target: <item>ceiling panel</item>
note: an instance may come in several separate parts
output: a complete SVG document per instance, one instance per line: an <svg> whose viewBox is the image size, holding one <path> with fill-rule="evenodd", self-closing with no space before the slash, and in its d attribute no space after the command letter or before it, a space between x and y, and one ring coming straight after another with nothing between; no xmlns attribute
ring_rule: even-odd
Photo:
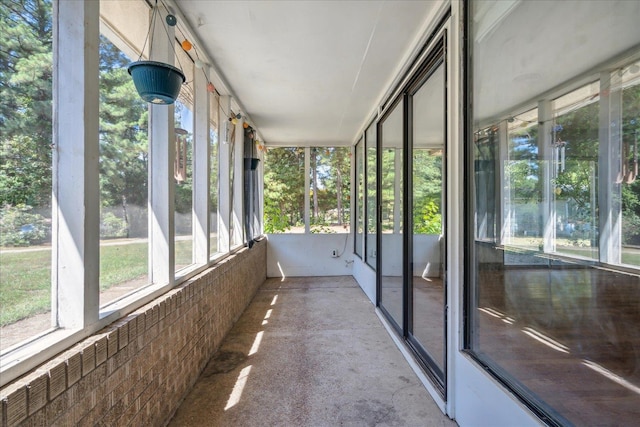
<svg viewBox="0 0 640 427"><path fill-rule="evenodd" d="M352 143L400 68L402 61L415 46L423 32L428 16L439 2L426 1L213 1L179 0L176 4L202 44L214 66L243 106L265 141L270 145L347 145Z"/></svg>

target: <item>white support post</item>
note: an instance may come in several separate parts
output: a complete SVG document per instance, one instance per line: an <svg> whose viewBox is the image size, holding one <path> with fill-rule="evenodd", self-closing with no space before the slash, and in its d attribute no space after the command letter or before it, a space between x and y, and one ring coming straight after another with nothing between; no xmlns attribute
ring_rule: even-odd
<svg viewBox="0 0 640 427"><path fill-rule="evenodd" d="M304 152L304 184L305 188L304 195L304 214L305 232L306 234L310 233L310 194L309 190L311 185L310 170L310 157L311 151L310 147L305 147Z"/></svg>
<svg viewBox="0 0 640 427"><path fill-rule="evenodd" d="M621 227L622 210L621 205L621 188L625 179L621 165L628 160L622 156L622 101L621 78L618 73L602 72L600 80L600 92L599 155L598 172L599 176L598 183L599 225L600 232L599 243L599 260L604 263L617 264L621 263ZM597 208L592 206L592 212Z"/></svg>
<svg viewBox="0 0 640 427"><path fill-rule="evenodd" d="M196 70L194 82L194 132L193 167L193 261L200 266L209 262L210 244L209 204L210 188L210 136L209 127L210 109L209 94L207 90L207 79L203 70Z"/></svg>
<svg viewBox="0 0 640 427"><path fill-rule="evenodd" d="M233 237L232 241L236 247L243 244L244 228L244 213L243 209L244 193L244 130L243 126L244 118L237 120L234 150L234 179L232 192L234 192L233 199Z"/></svg>
<svg viewBox="0 0 640 427"><path fill-rule="evenodd" d="M175 256L174 195L175 191L174 174L175 140L174 117L174 105L162 105L150 104L149 126L149 271L151 283L173 285L175 276ZM150 60L174 64L174 53L171 45L174 35L174 27L168 27L169 38L162 25L156 25L151 38L152 46ZM165 22L165 12L161 11L158 21Z"/></svg>
<svg viewBox="0 0 640 427"><path fill-rule="evenodd" d="M553 145L552 135L553 123L553 112L552 105L550 100L544 100L539 102L538 107L538 148L540 163L540 174L542 182L542 195L539 209L543 230L543 251L547 253L555 252L556 248L556 219L555 198L555 190L552 177L555 166L553 162L554 157L553 153L555 149Z"/></svg>
<svg viewBox="0 0 640 427"><path fill-rule="evenodd" d="M72 329L82 328L97 321L99 313L99 167L99 82L98 77L99 3L56 1L54 5L54 59L54 123L53 182L52 303L52 321L55 327Z"/></svg>
<svg viewBox="0 0 640 427"><path fill-rule="evenodd" d="M228 253L230 249L230 217L231 213L230 200L230 153L231 123L228 119L230 110L230 96L221 96L219 100L219 125L220 131L219 142L219 175L218 238L218 251L221 253Z"/></svg>

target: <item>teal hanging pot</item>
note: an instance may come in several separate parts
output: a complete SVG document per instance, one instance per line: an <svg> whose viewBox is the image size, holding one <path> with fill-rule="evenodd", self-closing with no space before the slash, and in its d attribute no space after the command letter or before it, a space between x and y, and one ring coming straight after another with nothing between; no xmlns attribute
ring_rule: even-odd
<svg viewBox="0 0 640 427"><path fill-rule="evenodd" d="M178 68L165 63L153 61L139 61L129 64L128 71L132 78L137 91L142 99L148 102L156 104L173 104L179 93L182 85L186 80L182 71Z"/></svg>

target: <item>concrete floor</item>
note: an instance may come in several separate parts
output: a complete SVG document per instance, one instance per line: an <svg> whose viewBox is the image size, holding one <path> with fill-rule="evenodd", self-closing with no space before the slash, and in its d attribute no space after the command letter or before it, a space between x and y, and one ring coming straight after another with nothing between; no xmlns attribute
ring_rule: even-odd
<svg viewBox="0 0 640 427"><path fill-rule="evenodd" d="M456 426L438 408L405 360L376 315L373 307L352 277L268 279L211 360L193 389L175 414L171 426Z"/></svg>

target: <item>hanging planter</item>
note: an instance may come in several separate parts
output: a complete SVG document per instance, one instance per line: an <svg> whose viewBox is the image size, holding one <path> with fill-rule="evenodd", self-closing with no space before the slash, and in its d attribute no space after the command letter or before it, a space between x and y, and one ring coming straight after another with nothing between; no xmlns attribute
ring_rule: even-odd
<svg viewBox="0 0 640 427"><path fill-rule="evenodd" d="M162 62L141 60L142 52L137 61L130 64L128 68L128 72L132 77L135 86L141 98L146 101L155 104L161 104L165 105L174 103L181 89L181 85L185 83L186 79L182 70L172 65ZM150 35L154 29L159 13L158 2L156 1L150 21L149 28L142 51L143 53ZM171 26L175 26L177 21L174 15L169 14L166 18L167 25ZM164 28L172 47L173 43L166 28ZM150 43L150 56L154 43Z"/></svg>
<svg viewBox="0 0 640 427"><path fill-rule="evenodd" d="M186 78L180 69L171 65L165 63L154 61L138 61L129 65L128 71L132 78L137 91L142 99L148 102L156 104L170 104L174 103Z"/></svg>

